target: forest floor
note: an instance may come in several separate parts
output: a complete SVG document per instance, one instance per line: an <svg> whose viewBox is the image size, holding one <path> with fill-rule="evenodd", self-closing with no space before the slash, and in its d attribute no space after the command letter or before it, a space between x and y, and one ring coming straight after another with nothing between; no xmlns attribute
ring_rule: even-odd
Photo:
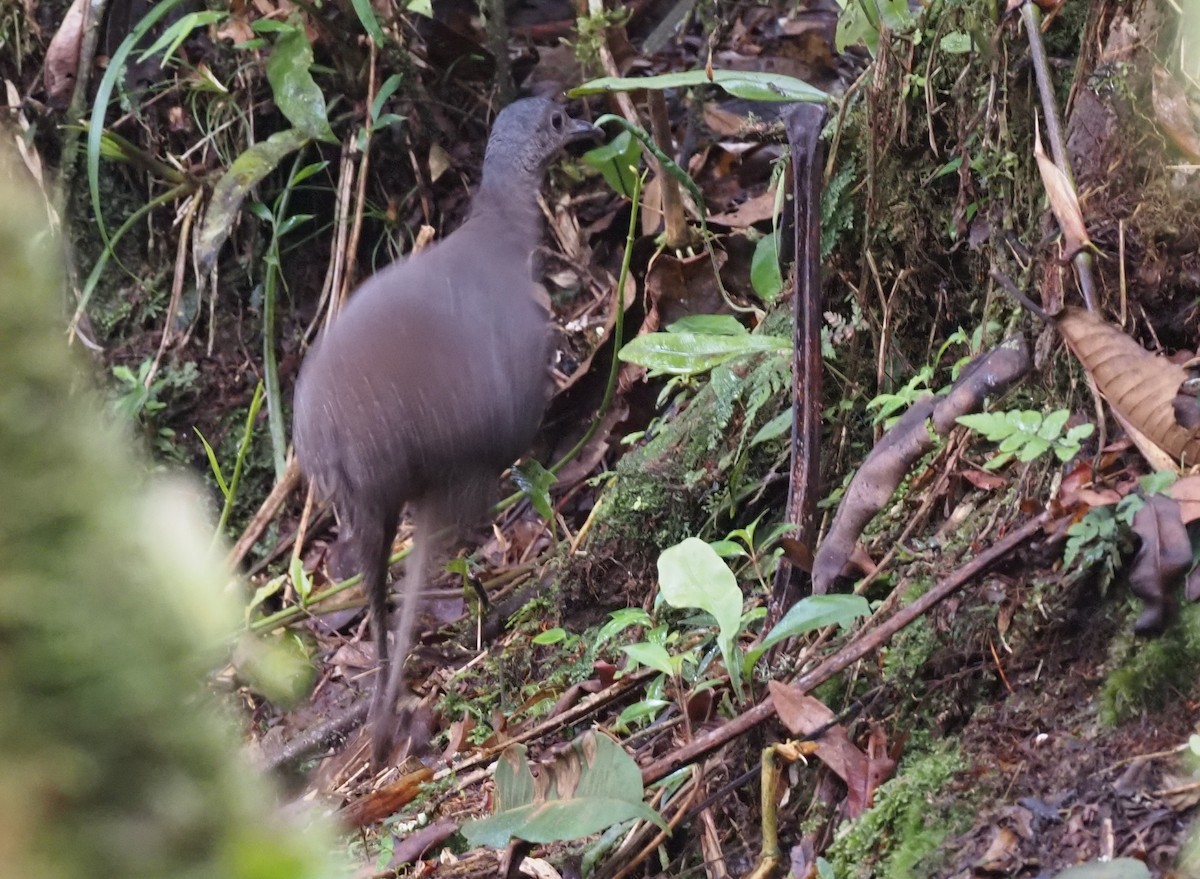
<svg viewBox="0 0 1200 879"><path fill-rule="evenodd" d="M579 30L571 6L556 2L509 4L509 56L521 82L564 87L618 72L626 77L715 68L799 79L838 97L825 126L816 253L791 238L798 173L783 178L789 140L782 104L672 82L667 92L593 92L572 105L649 129L695 190L657 171L642 194L642 216L632 223L623 163L647 164L609 128L607 153L568 159L550 175L541 259L557 322L556 392L532 458L553 463L599 425L556 478L532 467L513 478L528 493L462 546L428 590L410 668L409 750L373 776L361 723L375 665L363 599L335 550L337 520L305 493L276 427L285 426L291 387L331 298L408 250L422 224L441 237L461 220L482 156L498 76L473 4L407 16L369 56L344 10L321 17L285 3L216 14L184 46L167 85L111 125L141 158L170 156L197 193L274 125L298 127L286 93L319 90L330 108L332 146L316 136L269 168L230 205L210 205L193 243L190 210L159 209L80 315L115 403L159 460L195 468L227 507L251 628L275 648L291 694L257 683L250 657L236 655L218 684L242 707L254 755L362 834L347 837L363 875L500 876L501 853L463 840L463 822L489 813L499 796L489 767L520 742L535 760L558 760L587 731L613 737L653 783L651 801L675 832L659 839L652 823L522 848L533 876L765 876L762 841L778 835L777 876L1051 876L1082 862L1135 858L1154 875L1200 876L1200 855L1185 856L1200 788L1200 612L1178 599L1193 553L1182 529L1200 513L1176 490L1178 529L1149 536L1129 500L1169 491L1146 478L1168 465L1130 437L1090 388L1097 365L1050 326L1062 306L1083 304L1034 141L1050 138L1034 72L1038 66L1015 8L996 21L992 3L935 1L921 12L887 2L883 27L854 3L695 3L675 30L662 3L628 3L628 18ZM1196 345L1200 301L1200 32L1169 2L1053 4L1044 29L1105 332L1185 362ZM832 621L733 671L785 611L777 583L806 585L838 506L861 503L846 481L879 444L885 419L956 380L967 359L1022 334L1033 351L1032 368L989 408L1004 413L1036 413L1025 439L999 446L960 426L892 465L896 474L834 572L841 593L858 583L870 623L832 601ZM805 407L821 419L813 534L796 536L784 522L796 489L788 427ZM802 308L804 256L820 263L823 379L815 395L792 372L792 313ZM665 551L690 552L681 569L716 561L743 592L739 631L726 642L708 585L675 601L658 586L678 573ZM162 190L144 160L99 179L110 225ZM299 81L267 81L247 60L290 39L259 22L302 21ZM188 249L221 226L219 280L190 277ZM92 209L81 186L68 230L84 266L102 249L83 217ZM784 741L809 739L761 799L762 767ZM903 607L953 581L943 599L871 643ZM617 301L639 352L613 370ZM1006 295L998 276L1013 277L1051 315L1050 325ZM37 92L26 67L3 72L22 96ZM203 86L205 68L225 74L232 101ZM1122 860L1088 875L1134 878L1138 866ZM256 386L277 381L281 398L259 409ZM231 136L221 121L255 119L260 130ZM111 57L125 34L111 25L100 52ZM1160 576L1144 590L1137 551ZM1163 562L1182 540L1189 565ZM671 755L696 745L697 757L681 767Z"/></svg>

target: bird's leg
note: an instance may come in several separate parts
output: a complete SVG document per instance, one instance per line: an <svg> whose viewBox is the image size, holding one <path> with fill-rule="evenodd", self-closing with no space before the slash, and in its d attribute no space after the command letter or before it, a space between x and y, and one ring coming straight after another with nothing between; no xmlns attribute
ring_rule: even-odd
<svg viewBox="0 0 1200 879"><path fill-rule="evenodd" d="M389 664L387 594L388 561L397 523L397 514L391 514L383 517L365 516L351 523L350 535L356 548L362 570L364 587L368 598L370 627L376 646L378 667L369 717L374 741L373 752L386 752L390 737L390 725L386 720L392 709L385 701ZM381 733L386 740L380 744Z"/></svg>
<svg viewBox="0 0 1200 879"><path fill-rule="evenodd" d="M392 652L393 659L388 669L381 668L381 676L377 683L376 702L381 712L376 717L373 729L373 764L377 768L387 760L392 743L393 724L392 715L404 685L404 667L412 642L413 629L421 592L427 577L430 553L436 541L434 516L430 516L424 506L414 503L411 508L414 527L412 549L407 560L400 604L400 614L393 628L395 636Z"/></svg>

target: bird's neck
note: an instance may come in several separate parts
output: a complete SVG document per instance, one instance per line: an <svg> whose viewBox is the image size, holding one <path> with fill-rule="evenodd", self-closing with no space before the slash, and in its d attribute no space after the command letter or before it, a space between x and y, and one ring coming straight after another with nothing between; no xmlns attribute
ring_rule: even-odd
<svg viewBox="0 0 1200 879"><path fill-rule="evenodd" d="M498 233L528 240L530 249L536 245L541 233L541 217L537 202L542 176L506 167L490 167L485 163L481 184L473 199L469 218L489 222Z"/></svg>

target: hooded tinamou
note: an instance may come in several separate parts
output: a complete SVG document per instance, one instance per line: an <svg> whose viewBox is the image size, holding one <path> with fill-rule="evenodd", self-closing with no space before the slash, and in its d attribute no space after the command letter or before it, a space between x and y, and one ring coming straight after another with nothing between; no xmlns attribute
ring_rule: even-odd
<svg viewBox="0 0 1200 879"><path fill-rule="evenodd" d="M513 103L498 114L487 146L482 179L465 223L443 241L407 260L394 263L361 285L303 364L295 394L294 441L299 464L321 493L333 499L341 518L340 539L352 552L363 573L380 664L371 711L374 764L386 760L392 737L392 713L401 688L419 589L425 578L433 537L444 529L473 524L483 515L499 474L530 444L547 403L549 331L545 297L533 277L533 255L542 231L537 199L547 164L564 145L595 135L593 125L570 118L561 106L545 98L528 98ZM410 503L415 529L389 671L386 614L387 561L403 504Z"/></svg>

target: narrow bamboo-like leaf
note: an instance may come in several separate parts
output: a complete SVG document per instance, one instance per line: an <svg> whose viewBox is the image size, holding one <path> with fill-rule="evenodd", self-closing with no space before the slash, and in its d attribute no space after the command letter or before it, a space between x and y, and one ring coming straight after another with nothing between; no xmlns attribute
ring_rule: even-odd
<svg viewBox="0 0 1200 879"><path fill-rule="evenodd" d="M101 208L99 185L99 171L100 143L104 128L103 122L115 84L124 73L126 59L135 46L154 25L170 10L180 4L183 0L160 0L137 24L126 36L113 54L97 88L88 127L87 154L87 173L93 211L101 239L107 244L109 239Z"/></svg>
<svg viewBox="0 0 1200 879"><path fill-rule="evenodd" d="M170 58L194 29L222 20L229 14L223 11L199 11L186 14L170 26L149 48L142 52L138 58L139 64L162 51L164 63Z"/></svg>
<svg viewBox="0 0 1200 879"><path fill-rule="evenodd" d="M352 0L353 9L368 36L375 42L376 46L383 46L385 42L385 36L372 6L370 0Z"/></svg>

